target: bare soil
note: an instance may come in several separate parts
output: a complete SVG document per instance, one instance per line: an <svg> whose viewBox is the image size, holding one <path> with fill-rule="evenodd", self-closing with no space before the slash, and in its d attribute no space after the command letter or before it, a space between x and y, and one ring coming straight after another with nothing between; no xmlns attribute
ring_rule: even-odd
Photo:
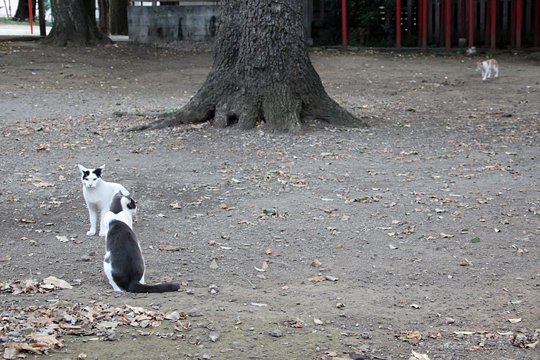
<svg viewBox="0 0 540 360"><path fill-rule="evenodd" d="M476 58L396 53L312 51L311 58L331 96L356 115L366 117L371 125L368 129L327 128L322 124L308 124L303 135L271 134L263 126L251 131L216 129L207 124L144 132L127 132L123 129L148 122L160 111L172 111L186 103L203 82L213 60L210 52L183 52L123 44L108 47L76 49L50 48L35 42L2 43L0 58L1 153L0 158L0 344L2 353L8 341L22 341L21 326L40 331L34 310L72 306L82 309L102 304L115 307L136 306L161 314L183 312L180 320L163 320L155 327L139 322L81 336L60 334L65 346L48 352L48 359L326 359L419 359L539 359L540 283L540 180L540 63L522 54L498 54L502 77L483 82L475 69ZM148 282L175 281L183 283L180 293L140 295L113 293L102 272L103 239L85 236L89 223L76 164L91 167L106 164L104 179L121 183L133 192L139 207L135 228L145 255ZM39 283L50 275L68 281L73 289L48 291L35 285L16 295L12 286L33 278ZM59 321L77 326L78 322L64 314Z"/></svg>

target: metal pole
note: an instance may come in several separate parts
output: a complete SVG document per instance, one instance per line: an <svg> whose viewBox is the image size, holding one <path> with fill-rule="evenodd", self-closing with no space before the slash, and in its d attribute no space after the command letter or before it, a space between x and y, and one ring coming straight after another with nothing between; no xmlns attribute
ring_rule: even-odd
<svg viewBox="0 0 540 360"><path fill-rule="evenodd" d="M451 4L452 0L446 0L445 3L445 40L446 48L449 49L451 48Z"/></svg>
<svg viewBox="0 0 540 360"><path fill-rule="evenodd" d="M461 0L459 11L460 11L460 37L463 38L466 36L466 0Z"/></svg>
<svg viewBox="0 0 540 360"><path fill-rule="evenodd" d="M476 0L469 0L469 40L469 47L475 46L474 45L474 18L475 20L474 11L474 1Z"/></svg>
<svg viewBox="0 0 540 360"><path fill-rule="evenodd" d="M491 50L495 50L496 48L496 35L497 13L497 0L491 0L491 7L490 11L491 17L490 15L491 20L490 25L490 42Z"/></svg>
<svg viewBox="0 0 540 360"><path fill-rule="evenodd" d="M401 0L396 0L396 15L395 13L396 19L396 49L400 49L402 44L401 33Z"/></svg>
<svg viewBox="0 0 540 360"><path fill-rule="evenodd" d="M422 3L423 8L422 9L422 48L424 51L427 50L427 45L428 25L427 27L428 19L428 0L423 0Z"/></svg>
<svg viewBox="0 0 540 360"><path fill-rule="evenodd" d="M516 28L515 32L516 40L516 47L517 49L521 48L521 39L522 19L523 12L522 9L522 0L516 0Z"/></svg>
<svg viewBox="0 0 540 360"><path fill-rule="evenodd" d="M347 0L342 0L341 4L342 20L342 46L344 49L347 48Z"/></svg>
<svg viewBox="0 0 540 360"><path fill-rule="evenodd" d="M32 0L28 0L29 17L30 31L32 35L33 33L33 5Z"/></svg>
<svg viewBox="0 0 540 360"><path fill-rule="evenodd" d="M423 0L418 0L418 5L417 14L418 20L417 22L418 26L418 46L421 47L422 47L422 24L423 26L422 18Z"/></svg>

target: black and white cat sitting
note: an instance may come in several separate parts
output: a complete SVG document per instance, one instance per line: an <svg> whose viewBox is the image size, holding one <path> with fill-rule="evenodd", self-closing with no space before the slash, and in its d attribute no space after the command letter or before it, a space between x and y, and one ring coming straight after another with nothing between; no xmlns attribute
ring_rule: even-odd
<svg viewBox="0 0 540 360"><path fill-rule="evenodd" d="M78 166L81 174L81 179L83 186L83 194L89 212L90 224L90 229L87 233L88 236L96 235L98 215L100 218L100 227L99 236L105 236L107 232L107 227L104 221L104 215L109 209L113 196L119 191L126 195L130 195L124 186L117 183L107 182L102 179L102 176L105 165L92 169L87 168L79 164Z"/></svg>
<svg viewBox="0 0 540 360"><path fill-rule="evenodd" d="M154 293L171 292L176 291L180 288L179 284L171 283L167 283L152 285L145 285L145 266L141 248L132 229L132 224L133 216L136 210L136 205L134 201L131 197L124 195L120 191L115 194L111 203L111 210L105 214L105 220L108 226L108 230L106 238L106 253L104 257L104 271L111 285L115 291L123 292L125 291L135 293Z"/></svg>

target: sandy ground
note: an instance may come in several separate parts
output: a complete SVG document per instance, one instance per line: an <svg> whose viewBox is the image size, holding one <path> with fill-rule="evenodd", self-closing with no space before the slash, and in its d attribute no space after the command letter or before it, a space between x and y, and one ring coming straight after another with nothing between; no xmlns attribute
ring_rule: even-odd
<svg viewBox="0 0 540 360"><path fill-rule="evenodd" d="M538 359L540 344L539 193L540 64L523 54L500 54L501 78L483 82L474 68L477 58L372 52L345 53L313 50L311 58L331 96L355 114L370 118L368 129L337 129L308 124L302 135L272 134L261 128L244 132L232 128L217 130L205 124L148 132L124 132L125 128L151 120L156 112L173 110L184 104L203 82L212 62L210 52L190 53L121 44L109 47L81 49L47 48L34 41L0 44L0 119L1 129L0 182L0 355L14 357L13 343L32 343L53 359L487 359ZM174 281L182 283L181 292L158 295L113 294L102 272L103 240L85 235L89 225L76 164L89 167L107 164L104 179L121 183L133 192L139 207L135 229L141 242L147 266L147 282ZM73 286L62 290L42 282L51 275ZM36 333L48 333L48 340L29 340ZM46 358L24 351L28 358Z"/></svg>

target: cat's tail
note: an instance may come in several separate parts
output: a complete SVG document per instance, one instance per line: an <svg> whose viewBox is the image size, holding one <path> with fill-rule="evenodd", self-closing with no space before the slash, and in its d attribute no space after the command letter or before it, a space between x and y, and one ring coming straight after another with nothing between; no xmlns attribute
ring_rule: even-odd
<svg viewBox="0 0 540 360"><path fill-rule="evenodd" d="M128 291L134 293L155 293L172 292L176 291L180 289L180 285L175 283L165 283L153 285L142 284L138 282L134 282L129 285Z"/></svg>

